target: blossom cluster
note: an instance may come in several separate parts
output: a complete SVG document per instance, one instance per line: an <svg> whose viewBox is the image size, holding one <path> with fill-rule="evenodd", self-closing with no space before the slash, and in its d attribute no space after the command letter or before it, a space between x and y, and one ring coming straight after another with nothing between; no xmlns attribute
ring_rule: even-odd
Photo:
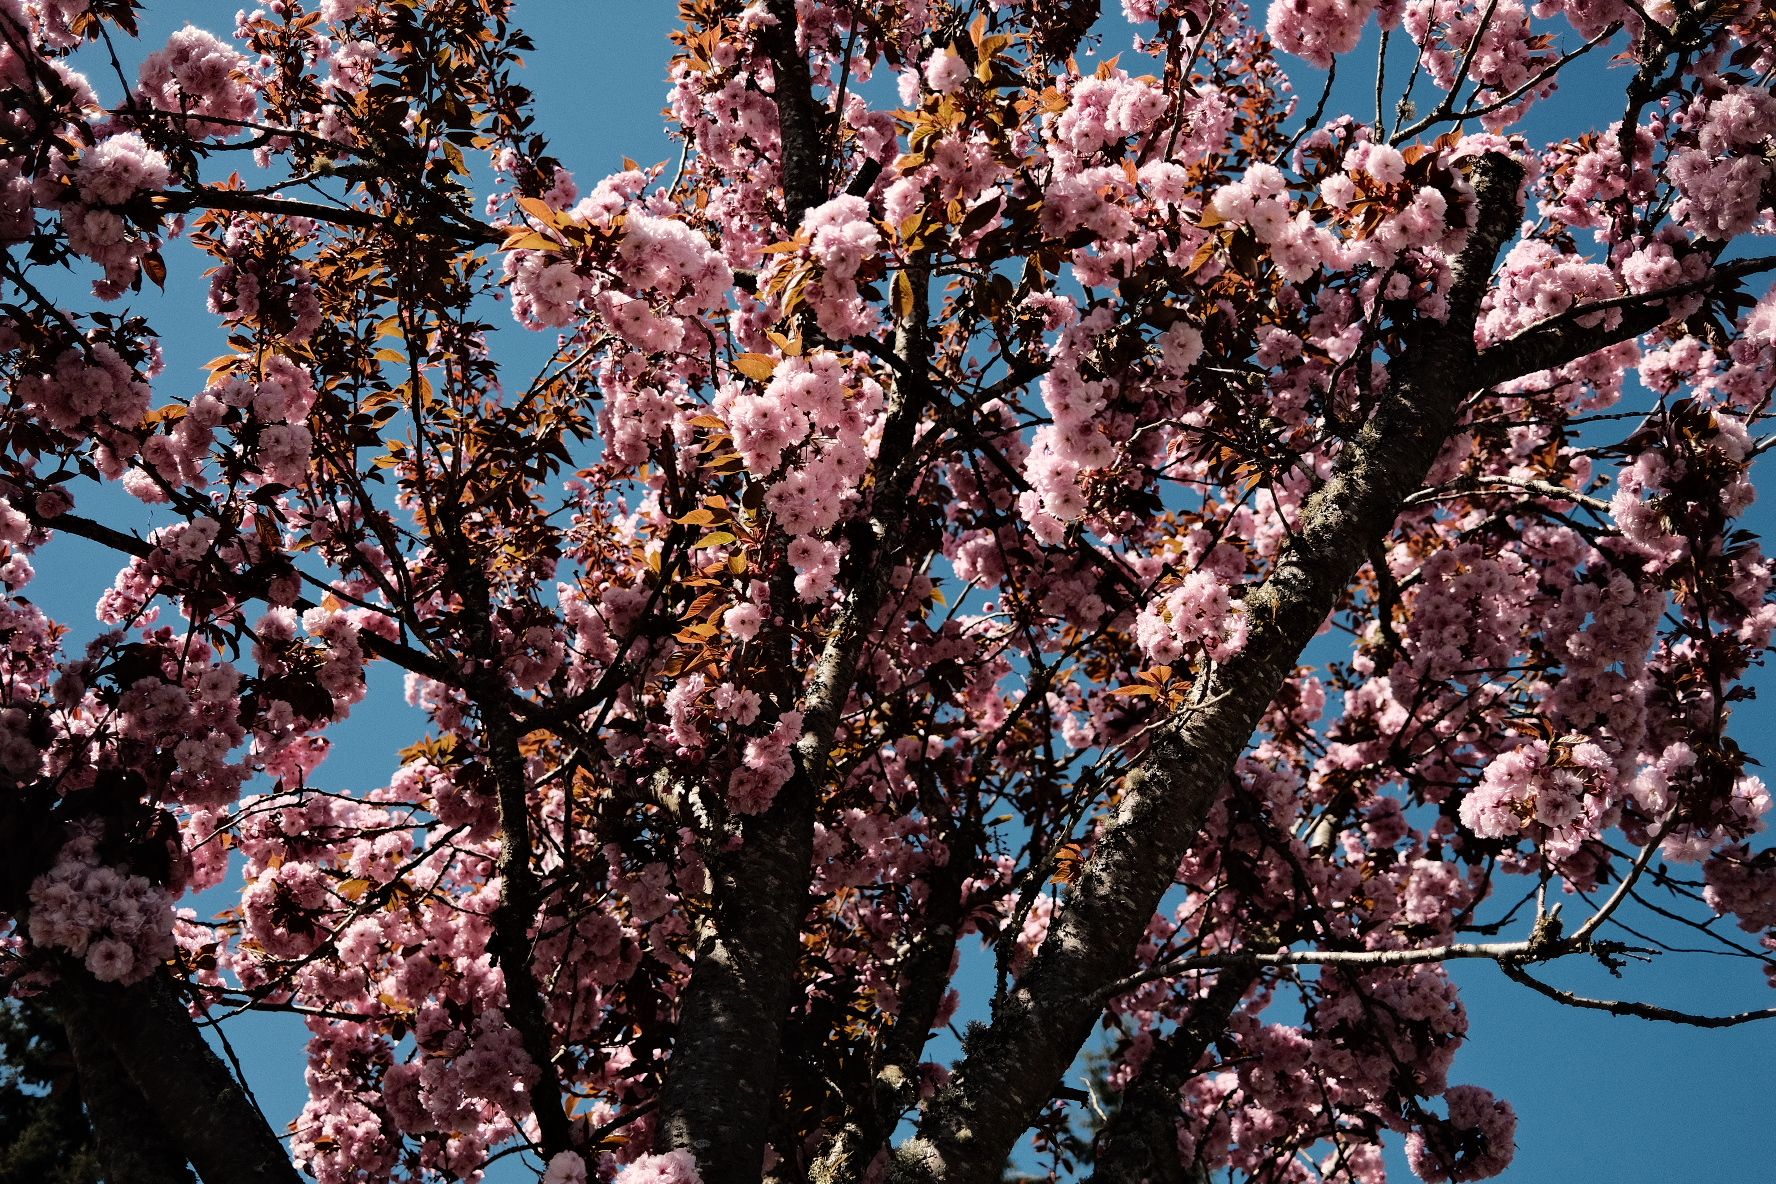
<svg viewBox="0 0 1776 1184"><path fill-rule="evenodd" d="M765 482L764 505L790 540L789 556L799 575L797 590L808 601L821 597L837 573L838 547L820 538L857 504L860 483L878 446L885 394L867 370L847 366L838 355L826 351L779 360L763 389L755 392L737 383L723 386L714 407L732 430L734 443L749 472Z"/></svg>
<svg viewBox="0 0 1776 1184"><path fill-rule="evenodd" d="M27 932L35 945L61 950L80 960L96 979L105 982L135 982L147 977L173 954L171 894L145 877L120 871L100 861L94 841L84 838L64 845L52 867L31 884Z"/></svg>
<svg viewBox="0 0 1776 1184"><path fill-rule="evenodd" d="M201 117L188 120L185 128L192 136L226 138L240 134L257 109L256 89L247 74L245 57L214 35L188 25L173 34L164 48L147 56L140 67L136 98L155 110Z"/></svg>

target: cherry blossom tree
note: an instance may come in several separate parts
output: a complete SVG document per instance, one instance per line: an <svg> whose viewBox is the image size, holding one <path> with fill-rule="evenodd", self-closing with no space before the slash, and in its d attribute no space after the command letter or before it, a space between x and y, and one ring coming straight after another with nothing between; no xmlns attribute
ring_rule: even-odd
<svg viewBox="0 0 1776 1184"><path fill-rule="evenodd" d="M1743 959L1752 985L1776 963L1776 856L1754 838L1772 801L1728 727L1776 626L1770 559L1742 525L1776 376L1776 254L1776 14L1756 2L1689 0L1127 0L684 0L666 100L678 161L578 179L550 153L508 0L271 0L227 28L138 43L134 0L0 0L0 368L2 973L65 1023L110 1181L472 1180L501 1159L556 1183L993 1182L1017 1144L1054 1176L1111 1181L1383 1181L1388 1138L1423 1181L1481 1180L1512 1160L1514 1109L1459 1072L1467 1016L1445 964L1471 958L1568 1005L1682 1024L1735 1025L1776 1009L1691 1015L1637 995L1585 998L1547 980L1553 962L1628 966L1684 939ZM308 1028L308 1103L283 1144L204 1028L243 1009L297 1013ZM426 724L392 740L386 784L326 759L329 733L379 680L400 679ZM177 270L203 274L228 348L199 375L163 371L153 290ZM116 553L91 642L30 599L35 564L54 582L61 536ZM954 1056L937 1038L957 1012L965 958L985 992Z"/></svg>

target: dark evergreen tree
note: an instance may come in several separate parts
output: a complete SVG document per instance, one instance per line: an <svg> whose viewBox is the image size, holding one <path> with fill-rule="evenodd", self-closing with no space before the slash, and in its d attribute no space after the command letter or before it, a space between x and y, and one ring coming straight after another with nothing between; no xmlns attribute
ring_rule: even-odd
<svg viewBox="0 0 1776 1184"><path fill-rule="evenodd" d="M95 1184L101 1177L98 1154L82 1101L74 1061L64 1027L48 1009L31 1000L12 999L0 1004L0 1184Z"/></svg>

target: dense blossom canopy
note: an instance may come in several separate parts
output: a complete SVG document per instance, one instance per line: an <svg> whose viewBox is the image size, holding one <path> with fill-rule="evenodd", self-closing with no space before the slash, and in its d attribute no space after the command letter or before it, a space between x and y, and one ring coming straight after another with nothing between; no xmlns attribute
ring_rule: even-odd
<svg viewBox="0 0 1776 1184"><path fill-rule="evenodd" d="M665 102L679 160L576 177L535 123L509 0L271 0L225 27L138 44L134 0L0 0L0 920L4 983L56 1006L79 1060L112 1178L207 1182L472 1180L503 1155L552 1183L991 1182L1020 1138L1045 1172L1104 1181L1383 1181L1390 1137L1423 1181L1476 1181L1511 1163L1514 1108L1460 1071L1467 1016L1445 962L1489 958L1527 991L1644 1018L1727 1025L1766 1014L1683 1015L1642 999L1584 999L1547 983L1542 964L1650 956L1622 919L1652 909L1694 943L1776 967L1776 856L1756 839L1772 800L1727 728L1776 627L1771 560L1742 526L1776 377L1776 93L1776 11L1723 0L1122 0L685 0ZM296 1012L308 1026L308 1101L284 1147L197 1023L238 1008ZM386 784L327 759L329 733L380 679L399 679L428 726L393 743ZM229 345L204 376L163 371L151 287L200 271ZM111 549L121 565L90 626L52 620L29 593L56 576L61 535ZM929 1040L957 1012L958 965L984 949L989 990L953 1064ZM545 344L538 373L500 358L514 337ZM1575 71L1610 104L1563 102ZM1086 1049L1092 1092L1065 1083Z"/></svg>

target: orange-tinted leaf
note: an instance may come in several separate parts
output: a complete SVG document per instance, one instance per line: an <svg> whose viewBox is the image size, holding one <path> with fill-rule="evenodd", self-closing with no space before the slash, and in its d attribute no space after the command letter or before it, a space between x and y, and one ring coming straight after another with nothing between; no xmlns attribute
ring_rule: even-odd
<svg viewBox="0 0 1776 1184"><path fill-rule="evenodd" d="M1055 858L1056 870L1051 877L1050 883L1070 883L1081 866L1081 851L1078 844L1069 843L1062 846L1057 852Z"/></svg>
<svg viewBox="0 0 1776 1184"><path fill-rule="evenodd" d="M518 204L525 213L547 226L558 226L564 221L563 216L542 199L529 197L519 197Z"/></svg>
<svg viewBox="0 0 1776 1184"><path fill-rule="evenodd" d="M915 303L915 294L911 278L907 271L903 269L896 273L892 289L892 306L896 317L904 321L912 316Z"/></svg>
<svg viewBox="0 0 1776 1184"><path fill-rule="evenodd" d="M1199 248L1184 271L1186 277L1195 273L1203 268L1215 255L1220 245L1217 239L1212 238Z"/></svg>
<svg viewBox="0 0 1776 1184"><path fill-rule="evenodd" d="M560 243L532 230L520 230L508 236L501 244L501 249L507 251L519 249L541 251L560 251Z"/></svg>
<svg viewBox="0 0 1776 1184"><path fill-rule="evenodd" d="M760 382L768 381L774 372L777 361L769 355L758 353L744 353L733 359L733 367L746 376Z"/></svg>

